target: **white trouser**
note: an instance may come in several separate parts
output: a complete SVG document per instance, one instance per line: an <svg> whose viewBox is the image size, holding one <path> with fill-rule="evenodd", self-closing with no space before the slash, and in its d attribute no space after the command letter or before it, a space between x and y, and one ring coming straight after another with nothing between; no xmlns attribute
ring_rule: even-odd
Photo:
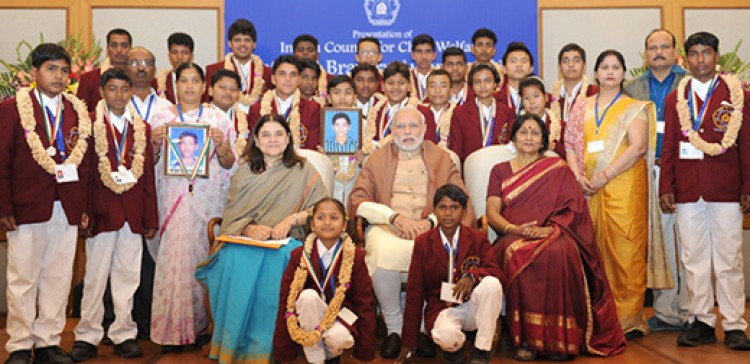
<svg viewBox="0 0 750 364"><path fill-rule="evenodd" d="M482 279L472 292L469 300L457 306L444 309L437 317L431 332L434 342L447 352L455 352L464 346L465 338L464 330L470 331L477 330L474 346L479 350L490 351L502 303L503 295L502 286L497 278L489 276Z"/></svg>
<svg viewBox="0 0 750 364"><path fill-rule="evenodd" d="M408 275L399 271L388 270L381 268L376 268L372 277L373 287L376 297L384 318L388 334L395 333L401 335L403 324L403 308L401 292L401 284L407 282Z"/></svg>
<svg viewBox="0 0 750 364"><path fill-rule="evenodd" d="M662 229L670 271L676 287L669 289L653 290L653 307L655 311L655 316L667 323L671 325L683 325L687 320L687 314L689 306L688 294L685 279L685 271L681 259L678 259L681 249L676 226L676 215L673 213L666 213L660 212L661 216ZM660 166L654 166L655 185L659 185L660 171Z"/></svg>
<svg viewBox="0 0 750 364"><path fill-rule="evenodd" d="M336 320L331 327L322 334L322 340L315 345L311 346L304 346L303 348L307 361L311 363L323 362L324 360L340 356L344 350L349 349L354 346L354 338L346 327ZM297 312L300 326L303 330L310 331L319 325L328 307L325 301L321 298L316 290L312 289L305 289L300 294L296 303L295 308Z"/></svg>
<svg viewBox="0 0 750 364"><path fill-rule="evenodd" d="M722 324L723 330L746 330L747 324L743 317L745 305L742 246L742 223L743 219L739 203L728 203L706 202L701 198L698 202L677 204L676 214L682 248L682 257L686 273L686 280L690 298L689 315L691 323L695 318L715 328L717 316L713 313L714 303L714 291L712 283L712 264L716 282L716 294L719 305L719 310L724 317Z"/></svg>
<svg viewBox="0 0 750 364"><path fill-rule="evenodd" d="M8 302L7 330L9 338L5 345L8 352L48 346L59 345L61 333L65 325L65 314L72 277L72 267L76 250L77 234L77 227L69 224L62 205L59 201L55 201L51 218L47 222L21 225L14 231L8 232L7 298Z"/></svg>
<svg viewBox="0 0 750 364"><path fill-rule="evenodd" d="M84 341L97 346L103 336L102 320L104 315L103 297L107 284L110 279L115 320L109 328L108 335L114 343L118 344L126 340L137 338L137 327L131 316L134 295L140 280L141 256L143 252L141 235L133 233L127 223L118 231L101 233L86 241L86 272L84 280L84 289L81 304L81 318L74 331L76 340Z"/></svg>

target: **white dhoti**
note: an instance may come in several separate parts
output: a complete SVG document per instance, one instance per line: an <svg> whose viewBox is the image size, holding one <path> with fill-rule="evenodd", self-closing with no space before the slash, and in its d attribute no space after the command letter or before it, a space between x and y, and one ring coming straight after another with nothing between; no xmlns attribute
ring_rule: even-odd
<svg viewBox="0 0 750 364"><path fill-rule="evenodd" d="M677 224L682 245L682 258L685 267L687 287L690 299L689 318L692 323L696 319L716 328L716 316L713 312L714 304L714 290L712 282L712 266L716 281L716 295L720 312L724 317L722 324L723 330L746 330L747 324L743 317L745 302L742 245L742 224L743 218L739 203L729 203L707 202L701 199L694 203L679 203L676 208Z"/></svg>
<svg viewBox="0 0 750 364"><path fill-rule="evenodd" d="M464 347L465 337L464 330L469 331L477 330L474 346L478 349L485 351L490 351L494 336L503 298L502 286L498 279L490 276L482 279L472 292L469 300L457 306L444 309L438 315L431 331L432 338L436 344L440 346L443 351L450 352L455 352Z"/></svg>
<svg viewBox="0 0 750 364"><path fill-rule="evenodd" d="M132 318L133 297L140 281L141 257L143 250L141 235L132 233L128 222L118 231L101 233L86 241L86 272L84 280L84 288L81 306L81 318L74 331L76 340L84 341L97 346L103 336L102 320L104 315L104 308L102 301L108 280L111 281L112 300L115 314L115 320L109 328L108 335L116 345L130 339L135 339L137 335L137 327Z"/></svg>
<svg viewBox="0 0 750 364"><path fill-rule="evenodd" d="M312 346L304 346L303 348L307 361L311 363L316 363L340 356L344 351L353 347L354 343L354 338L346 327L336 320L331 327L323 332L321 341ZM303 330L312 331L315 327L319 325L328 307L327 303L322 299L316 290L312 289L304 289L300 294L296 302L295 308L297 313L300 326Z"/></svg>
<svg viewBox="0 0 750 364"><path fill-rule="evenodd" d="M62 205L59 201L55 201L51 218L47 222L19 225L15 231L8 232L7 298L8 302L7 330L9 338L5 345L8 352L59 345L61 333L65 325L65 314L72 277L72 267L76 250L77 234L77 226L69 224Z"/></svg>

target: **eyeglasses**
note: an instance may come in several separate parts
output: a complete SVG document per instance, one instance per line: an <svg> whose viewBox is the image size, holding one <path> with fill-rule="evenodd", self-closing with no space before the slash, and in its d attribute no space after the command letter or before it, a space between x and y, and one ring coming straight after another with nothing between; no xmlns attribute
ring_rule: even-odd
<svg viewBox="0 0 750 364"><path fill-rule="evenodd" d="M154 66L154 61L150 60L143 59L139 60L138 59L134 59L127 62L128 67L129 66L135 68L139 66L140 65L144 67L150 67Z"/></svg>

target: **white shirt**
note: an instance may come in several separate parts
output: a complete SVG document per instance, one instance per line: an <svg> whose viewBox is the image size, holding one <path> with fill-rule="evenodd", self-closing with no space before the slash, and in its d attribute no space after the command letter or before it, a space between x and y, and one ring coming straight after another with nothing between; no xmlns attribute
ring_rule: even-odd
<svg viewBox="0 0 750 364"><path fill-rule="evenodd" d="M37 96L41 95L41 100L37 100L41 103L54 115L58 106L58 104L60 97L57 97L51 98L47 96L44 93L40 92L36 92Z"/></svg>
<svg viewBox="0 0 750 364"><path fill-rule="evenodd" d="M577 95L579 91L582 86L582 81L581 79L574 87L571 93L571 95ZM562 84L560 91L560 97L562 98L566 98L567 94L566 89L564 83Z"/></svg>
<svg viewBox="0 0 750 364"><path fill-rule="evenodd" d="M713 76L715 77L704 83L694 78L691 79L691 90L696 93L698 97L702 100L706 101L707 94L711 85L718 76Z"/></svg>
<svg viewBox="0 0 750 364"><path fill-rule="evenodd" d="M316 239L317 249L318 254L323 264L323 268L327 270L331 265L333 257L333 253L338 243L333 245L331 249L327 249L320 239Z"/></svg>
<svg viewBox="0 0 750 364"><path fill-rule="evenodd" d="M464 94L466 89L466 85L464 85L464 86L458 94L452 95L451 96L451 101L456 104L459 105L463 104L466 95Z"/></svg>
<svg viewBox="0 0 750 364"><path fill-rule="evenodd" d="M109 119L111 123L118 131L118 132L122 133L126 122L132 125L132 118L130 114L129 109L126 107L123 114L118 116L114 114L110 109L109 114Z"/></svg>
<svg viewBox="0 0 750 364"><path fill-rule="evenodd" d="M440 234L441 240L442 243L444 247L448 245L449 245L454 252L455 252L457 248L460 230L460 226L458 226L451 240L452 241L449 241L441 228L438 229Z"/></svg>
<svg viewBox="0 0 750 364"><path fill-rule="evenodd" d="M415 72L419 86L423 89L426 90L426 85L427 79L431 72L428 72L428 73L424 75L420 74L415 68Z"/></svg>
<svg viewBox="0 0 750 364"><path fill-rule="evenodd" d="M285 115L289 108L291 107L293 99L293 95L291 95L285 100L281 100L278 96L274 90L275 100L276 100L277 112L282 115Z"/></svg>
<svg viewBox="0 0 750 364"><path fill-rule="evenodd" d="M515 106L518 107L519 103L519 97L518 90L510 86L508 86L509 91L512 99Z"/></svg>
<svg viewBox="0 0 750 364"><path fill-rule="evenodd" d="M355 98L356 100L356 105L357 107L362 109L362 112L366 119L366 117L373 102L374 96L371 96L371 97L367 102L363 103L357 98Z"/></svg>
<svg viewBox="0 0 750 364"><path fill-rule="evenodd" d="M407 102L408 102L409 98L407 97L399 103L394 105L389 103L388 106L388 112L389 117L393 118L395 116L394 112L406 106Z"/></svg>

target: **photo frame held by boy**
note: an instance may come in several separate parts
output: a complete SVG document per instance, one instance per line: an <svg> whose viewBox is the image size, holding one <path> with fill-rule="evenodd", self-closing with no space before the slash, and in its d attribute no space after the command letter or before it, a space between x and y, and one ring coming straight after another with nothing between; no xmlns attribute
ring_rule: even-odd
<svg viewBox="0 0 750 364"><path fill-rule="evenodd" d="M164 167L165 176L178 176L185 177L191 180L196 177L209 178L209 154L211 141L209 131L209 125L205 124L175 123L169 123L166 130L167 142L165 146L166 149Z"/></svg>
<svg viewBox="0 0 750 364"><path fill-rule="evenodd" d="M362 145L362 120L361 113L359 108L342 108L326 107L322 109L321 118L321 138L324 150L326 154L342 155L350 155L361 149Z"/></svg>

